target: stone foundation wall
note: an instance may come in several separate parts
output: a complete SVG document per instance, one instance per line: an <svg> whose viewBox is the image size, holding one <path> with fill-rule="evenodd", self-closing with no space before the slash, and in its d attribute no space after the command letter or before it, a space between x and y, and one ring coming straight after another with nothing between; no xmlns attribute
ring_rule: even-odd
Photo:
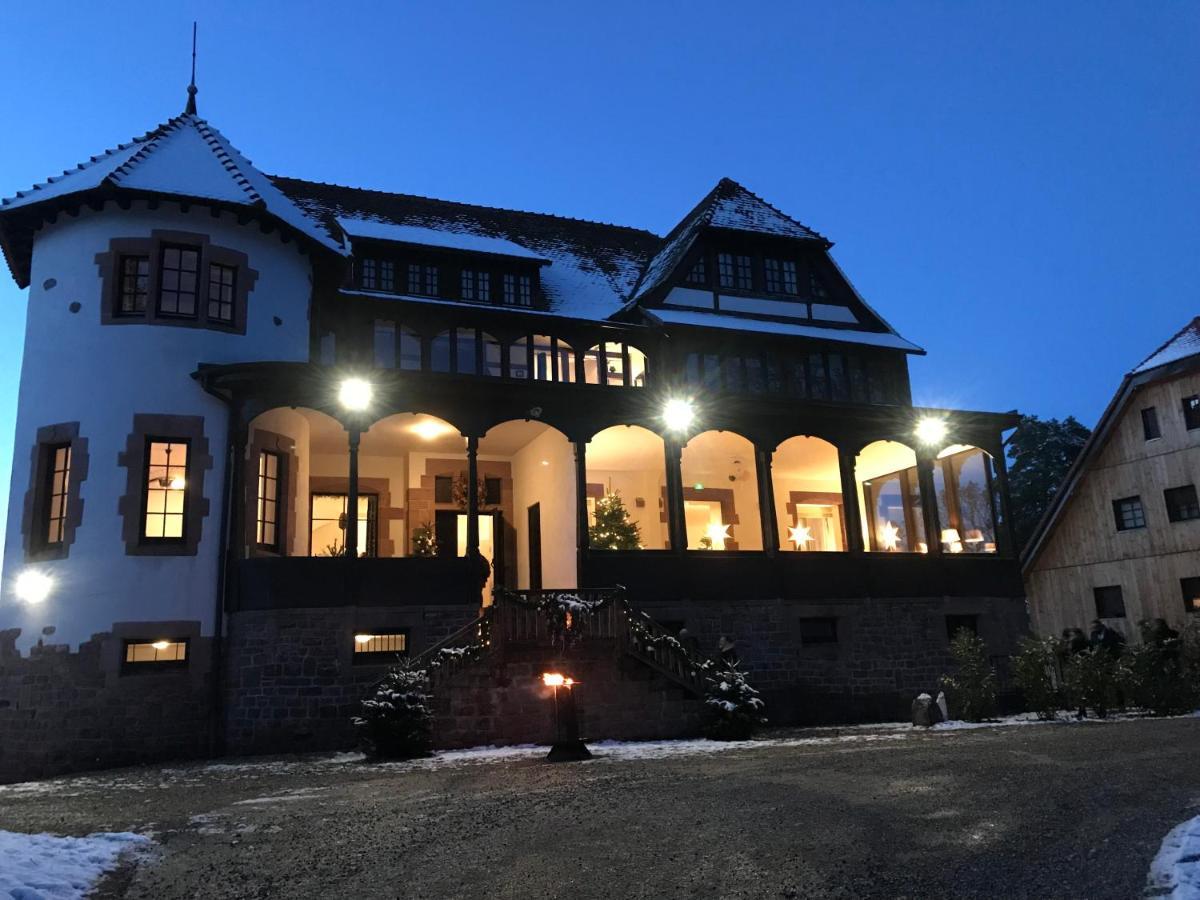
<svg viewBox="0 0 1200 900"><path fill-rule="evenodd" d="M750 682L765 695L772 724L807 724L907 719L913 697L922 690L936 693L939 676L953 671L946 616L976 616L979 634L987 644L1003 688L1008 683L1007 659L1029 627L1023 598L955 598L851 599L816 602L778 599L643 604L641 608L661 622L683 623L705 654L716 655L720 635L731 637ZM801 637L804 619L836 619L837 642L806 644Z"/></svg>
<svg viewBox="0 0 1200 900"><path fill-rule="evenodd" d="M442 748L460 748L484 744L551 743L555 736L553 689L543 686L542 672L561 672L578 681L575 694L581 736L586 740L615 739L625 740L677 738L697 735L703 702L635 659L617 655L611 642L597 642L581 645L562 656L548 650L507 648L501 653L436 683L434 694L435 744Z"/></svg>
<svg viewBox="0 0 1200 900"><path fill-rule="evenodd" d="M370 685L386 672L390 661L356 665L353 655L355 633L407 630L410 655L415 655L472 621L478 614L478 606L469 603L413 607L359 607L245 611L231 614L225 650L225 750L233 754L345 749L354 745L355 737L350 720Z"/></svg>
<svg viewBox="0 0 1200 900"><path fill-rule="evenodd" d="M186 669L122 673L119 665L124 641L108 633L97 634L73 653L60 646L34 647L28 656L19 655L14 645L20 629L0 630L0 784L49 776L73 771L206 756L210 751L210 685L207 639L192 638L189 648L193 663Z"/></svg>

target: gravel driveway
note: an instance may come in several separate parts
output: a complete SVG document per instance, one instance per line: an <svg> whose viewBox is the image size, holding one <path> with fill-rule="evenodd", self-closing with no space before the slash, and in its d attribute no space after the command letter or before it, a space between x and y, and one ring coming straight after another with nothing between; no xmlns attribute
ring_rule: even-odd
<svg viewBox="0 0 1200 900"><path fill-rule="evenodd" d="M530 750L479 759L468 755L382 767L344 757L130 769L0 789L0 829L68 834L129 830L154 834L157 857L119 870L102 885L101 896L137 898L214 897L612 898L1009 897L1138 897L1161 839L1173 826L1200 812L1200 717L1169 720L1023 726L928 733L896 729L796 732L750 747L702 751L695 745L611 748L586 764L545 765Z"/></svg>

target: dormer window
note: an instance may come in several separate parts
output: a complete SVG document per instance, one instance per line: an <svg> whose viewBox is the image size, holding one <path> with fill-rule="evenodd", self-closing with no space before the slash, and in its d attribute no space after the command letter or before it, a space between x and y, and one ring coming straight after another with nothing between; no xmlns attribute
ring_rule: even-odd
<svg viewBox="0 0 1200 900"><path fill-rule="evenodd" d="M408 293L429 296L437 296L439 291L438 284L438 267L433 265L410 263L408 267Z"/></svg>
<svg viewBox="0 0 1200 900"><path fill-rule="evenodd" d="M706 261L702 255L695 263L686 276L686 283L694 285L707 285L708 281Z"/></svg>
<svg viewBox="0 0 1200 900"><path fill-rule="evenodd" d="M791 260L781 260L768 258L764 260L766 290L770 293L784 293L794 295L798 292L797 272L796 263Z"/></svg>
<svg viewBox="0 0 1200 900"><path fill-rule="evenodd" d="M504 274L503 279L503 301L505 305L527 307L532 306L532 278L527 275Z"/></svg>
<svg viewBox="0 0 1200 900"><path fill-rule="evenodd" d="M490 302L490 273L483 271L464 269L461 274L461 292L463 300L486 303Z"/></svg>
<svg viewBox="0 0 1200 900"><path fill-rule="evenodd" d="M748 255L721 253L718 256L718 267L719 283L721 287L748 290L753 289L753 274L752 257Z"/></svg>
<svg viewBox="0 0 1200 900"><path fill-rule="evenodd" d="M376 260L370 258L361 260L360 267L360 285L363 289L372 290L376 289L378 281L378 269Z"/></svg>
<svg viewBox="0 0 1200 900"><path fill-rule="evenodd" d="M158 311L160 315L191 317L196 316L197 287L199 271L199 247L164 244L161 253L161 269Z"/></svg>

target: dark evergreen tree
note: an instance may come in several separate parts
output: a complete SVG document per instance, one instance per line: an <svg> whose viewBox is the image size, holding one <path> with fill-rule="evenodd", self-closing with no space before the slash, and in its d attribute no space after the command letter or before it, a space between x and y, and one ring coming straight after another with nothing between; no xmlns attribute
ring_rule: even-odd
<svg viewBox="0 0 1200 900"><path fill-rule="evenodd" d="M983 721L996 713L997 689L996 672L989 662L986 643L968 628L960 628L954 635L950 644L950 652L958 666L958 672L953 676L943 676L941 683L947 694L951 709L956 716L968 721Z"/></svg>
<svg viewBox="0 0 1200 900"><path fill-rule="evenodd" d="M371 695L360 703L360 715L351 720L358 732L362 749L371 757L387 759L406 759L430 755L432 744L432 718L428 678L425 670L404 665L391 670L373 689Z"/></svg>
<svg viewBox="0 0 1200 900"><path fill-rule="evenodd" d="M746 740L767 720L763 715L764 704L755 689L748 684L743 673L732 663L712 663L706 674L707 687L705 699L706 718L704 724L704 735L715 740Z"/></svg>
<svg viewBox="0 0 1200 900"><path fill-rule="evenodd" d="M595 509L595 522L589 529L589 545L595 549L617 550L640 549L642 545L639 525L632 521L622 499L618 491L613 491L596 500Z"/></svg>
<svg viewBox="0 0 1200 900"><path fill-rule="evenodd" d="M1018 547L1024 547L1091 433L1089 429L1070 416L1063 420L1053 419L1042 420L1035 416L1024 416L1018 429L1007 447L1010 460L1009 483L1014 531Z"/></svg>

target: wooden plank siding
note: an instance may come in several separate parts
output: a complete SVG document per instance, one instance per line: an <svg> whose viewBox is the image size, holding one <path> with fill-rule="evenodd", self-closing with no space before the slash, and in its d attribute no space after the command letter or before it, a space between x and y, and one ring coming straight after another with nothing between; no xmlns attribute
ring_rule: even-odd
<svg viewBox="0 0 1200 900"><path fill-rule="evenodd" d="M1059 634L1064 627L1084 627L1097 616L1092 588L1119 584L1123 590L1127 618L1105 620L1134 638L1139 619L1161 617L1177 629L1188 621L1179 579L1200 576L1200 519L1170 523L1163 494L1165 489L1200 483L1200 429L1188 431L1184 424L1183 398L1200 393L1200 370L1194 368L1176 377L1146 384L1133 392L1119 412L1112 432L1077 484L1033 563L1026 571L1026 587L1033 629L1039 634ZM1114 521L1113 500L1134 496L1141 498L1147 525L1143 528L1118 532ZM1141 410L1156 406L1161 438L1145 440Z"/></svg>

